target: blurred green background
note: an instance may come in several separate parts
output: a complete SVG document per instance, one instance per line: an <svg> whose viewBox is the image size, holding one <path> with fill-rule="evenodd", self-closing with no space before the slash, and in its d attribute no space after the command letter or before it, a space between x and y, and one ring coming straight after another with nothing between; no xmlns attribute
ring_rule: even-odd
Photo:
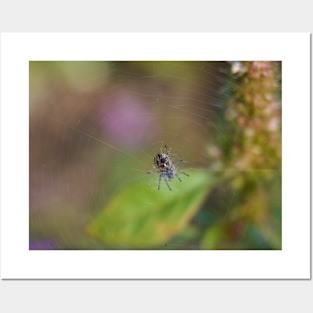
<svg viewBox="0 0 313 313"><path fill-rule="evenodd" d="M29 63L30 87L30 116L29 133L30 155L30 249L239 249L281 249L281 66L281 62L243 61L223 62L175 61L109 62L33 61ZM177 165L190 176L181 175L182 181L170 180L171 192L163 181L158 191L158 174L147 175L153 166L153 158L165 144L171 148L174 158L187 161Z"/></svg>

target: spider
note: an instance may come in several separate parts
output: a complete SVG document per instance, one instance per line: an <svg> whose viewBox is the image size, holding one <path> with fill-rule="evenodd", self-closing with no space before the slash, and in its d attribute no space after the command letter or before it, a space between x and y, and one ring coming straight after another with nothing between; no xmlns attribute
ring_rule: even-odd
<svg viewBox="0 0 313 313"><path fill-rule="evenodd" d="M177 179L181 182L182 182L181 178L179 177L177 173L181 173L185 175L186 176L190 176L187 173L177 168L174 161L171 156L173 156L172 155L169 148L165 145L164 146L164 150L161 149L160 153L157 154L154 158L154 169L148 172L148 174L151 174L156 172L159 173L158 188L159 191L160 189L161 179L163 178L167 186L170 191L172 190L168 182L168 181L172 180L176 176ZM183 160L178 160L178 162L183 162Z"/></svg>

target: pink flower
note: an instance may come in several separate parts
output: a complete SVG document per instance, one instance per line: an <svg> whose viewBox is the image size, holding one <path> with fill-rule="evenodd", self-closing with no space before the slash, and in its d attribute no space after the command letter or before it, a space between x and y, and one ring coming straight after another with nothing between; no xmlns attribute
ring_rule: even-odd
<svg viewBox="0 0 313 313"><path fill-rule="evenodd" d="M127 147L132 147L139 146L151 140L155 132L154 122L150 118L152 114L138 98L125 91L118 91L109 97L103 98L100 114L100 122L105 134L117 143Z"/></svg>

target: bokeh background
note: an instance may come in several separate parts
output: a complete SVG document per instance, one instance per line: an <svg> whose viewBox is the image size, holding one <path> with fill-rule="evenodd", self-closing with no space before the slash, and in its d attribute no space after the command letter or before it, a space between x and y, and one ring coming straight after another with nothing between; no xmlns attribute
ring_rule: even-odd
<svg viewBox="0 0 313 313"><path fill-rule="evenodd" d="M281 66L280 62L261 61L205 62L160 61L124 62L75 62L33 61L29 63L30 87L30 122L29 135L30 157L30 249L281 249ZM178 165L191 176L181 176L182 182L175 180L170 183L173 190L169 191L163 181L158 192L158 174L147 175L153 166L153 158L165 144L170 147L175 158L187 161Z"/></svg>

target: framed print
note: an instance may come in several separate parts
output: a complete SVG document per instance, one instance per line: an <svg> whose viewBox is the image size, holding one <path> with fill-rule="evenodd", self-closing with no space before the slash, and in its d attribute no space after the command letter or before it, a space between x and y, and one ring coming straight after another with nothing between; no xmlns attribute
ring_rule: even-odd
<svg viewBox="0 0 313 313"><path fill-rule="evenodd" d="M1 35L1 272L4 279L42 278L84 279L310 279L310 34L226 34L194 33L146 34L136 33L10 34Z"/></svg>

